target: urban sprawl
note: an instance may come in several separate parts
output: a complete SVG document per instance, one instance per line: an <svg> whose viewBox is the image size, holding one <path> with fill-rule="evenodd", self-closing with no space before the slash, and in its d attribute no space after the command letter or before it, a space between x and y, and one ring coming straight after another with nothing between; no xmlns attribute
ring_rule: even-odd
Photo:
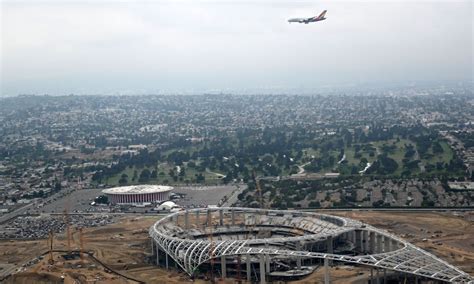
<svg viewBox="0 0 474 284"><path fill-rule="evenodd" d="M238 185L239 192L230 191L216 203L225 203L235 193L234 205L258 207L263 203L266 208L405 207L473 207L474 197L473 169L474 165L474 98L469 87L454 87L420 88L410 87L364 93L351 92L327 95L169 95L129 96L22 96L0 99L0 209L3 215L23 207L26 213L40 213L49 202L76 192L128 185L147 184L171 185L177 187ZM97 191L84 204L84 210L94 210L90 203L101 194ZM184 207L208 205L183 202ZM180 197L186 201L186 194L176 195L178 205ZM256 180L260 180L261 192L257 193ZM101 211L110 211L114 208L101 206Z"/></svg>

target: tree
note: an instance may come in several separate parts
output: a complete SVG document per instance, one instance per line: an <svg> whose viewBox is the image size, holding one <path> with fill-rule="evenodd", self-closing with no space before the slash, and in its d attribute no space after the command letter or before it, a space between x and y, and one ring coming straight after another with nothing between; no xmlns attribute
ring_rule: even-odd
<svg viewBox="0 0 474 284"><path fill-rule="evenodd" d="M190 157L189 153L180 151L174 151L168 155L167 160L168 162L173 163L180 166L185 162L189 161Z"/></svg>
<svg viewBox="0 0 474 284"><path fill-rule="evenodd" d="M416 152L415 152L414 148L411 144L406 146L406 150L404 156L406 158L410 158L414 156Z"/></svg>
<svg viewBox="0 0 474 284"><path fill-rule="evenodd" d="M108 197L105 195L102 195L98 196L95 200L96 203L101 204L106 204L110 203L108 201Z"/></svg>
<svg viewBox="0 0 474 284"><path fill-rule="evenodd" d="M232 176L228 174L222 178L223 183L225 184L229 183L232 179Z"/></svg>
<svg viewBox="0 0 474 284"><path fill-rule="evenodd" d="M443 153L444 151L440 143L438 142L434 142L436 143L433 143L432 147L433 153L438 154Z"/></svg>
<svg viewBox="0 0 474 284"><path fill-rule="evenodd" d="M103 177L103 173L101 169L100 171L96 171L93 175L92 177L92 181L94 181L100 183L101 183L104 176Z"/></svg>
<svg viewBox="0 0 474 284"><path fill-rule="evenodd" d="M355 165L352 165L351 170L351 175L353 175L358 174L359 170L358 169Z"/></svg>
<svg viewBox="0 0 474 284"><path fill-rule="evenodd" d="M435 202L433 200L429 200L427 197L423 197L423 199L421 205L423 207L433 207L435 206Z"/></svg>
<svg viewBox="0 0 474 284"><path fill-rule="evenodd" d="M141 171L140 176L138 181L141 182L147 182L149 181L151 176L151 172L146 168Z"/></svg>
<svg viewBox="0 0 474 284"><path fill-rule="evenodd" d="M205 180L204 174L203 176L202 173L198 173L200 174L196 174L196 182L199 183L203 183Z"/></svg>
<svg viewBox="0 0 474 284"><path fill-rule="evenodd" d="M120 180L119 178L119 183L120 185L124 185L128 183L128 175L124 173L123 175L122 173Z"/></svg>
<svg viewBox="0 0 474 284"><path fill-rule="evenodd" d="M398 163L394 160L386 155L381 155L379 159L380 163L379 167L377 172L380 174L390 174L394 173L397 169L398 167ZM374 164L375 165L376 161Z"/></svg>
<svg viewBox="0 0 474 284"><path fill-rule="evenodd" d="M59 191L62 189L61 183L58 181L56 181L54 188L54 190L58 192Z"/></svg>
<svg viewBox="0 0 474 284"><path fill-rule="evenodd" d="M372 203L373 208L374 207L382 207L384 205L384 201L383 200L379 200Z"/></svg>

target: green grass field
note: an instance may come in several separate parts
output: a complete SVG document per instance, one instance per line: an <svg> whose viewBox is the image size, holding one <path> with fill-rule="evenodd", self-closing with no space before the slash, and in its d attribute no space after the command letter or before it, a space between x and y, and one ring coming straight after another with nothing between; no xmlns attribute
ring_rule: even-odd
<svg viewBox="0 0 474 284"><path fill-rule="evenodd" d="M414 142L411 141L406 139L400 139L400 141L395 140L397 139L392 139L392 140L377 142L373 143L382 152L382 149L383 145L395 145L396 149L393 151L388 153L388 157L389 157L397 162L398 166L397 170L392 174L396 175L401 175L404 169L403 168L403 160L405 157L406 149L405 145L411 145L415 146ZM411 171L415 174L419 172L419 169L415 169Z"/></svg>
<svg viewBox="0 0 474 284"><path fill-rule="evenodd" d="M405 159L406 145L413 145L416 149L416 144L412 141L408 139L393 139L385 141L379 141L362 144L354 144L349 147L345 146L344 151L346 163L338 165L340 150L333 150L328 154L335 158L336 163L332 167L321 169L318 173L322 174L332 172L337 168L342 175L350 175L354 165L360 172L366 165L360 161L365 158L370 164L377 160L377 156L386 152L389 157L397 162L399 168L392 174L398 176L404 171L403 159ZM160 163L157 168L159 173L163 171L164 175L158 175L158 177L147 182L147 183L164 184L169 184L173 185L178 184L195 183L196 175L200 173L195 168L187 167L186 163L182 166L185 170L185 175L176 181L167 173L175 166L168 163ZM449 163L455 154L446 141L439 141L444 153L434 154L431 147L425 158L420 158L422 165L435 164L438 162ZM138 178L143 168L128 167L116 175L109 177L105 182L109 185L115 186L119 184L119 180L122 174L128 174L128 185L139 184ZM295 161L296 165L302 165L315 158L321 157L320 150L316 150L312 148L304 148L302 158ZM221 173L217 170L211 171L207 170L201 173L205 178L204 184L218 184L222 183L222 178ZM194 146L194 145L180 150L191 154L204 146L202 145ZM282 168L281 176L289 175L291 170ZM411 169L411 174L416 174L420 173L420 168ZM177 150L173 149L163 153L163 157ZM132 182L133 174L136 169L138 177ZM295 149L290 154L294 158L298 155ZM355 148L357 145L360 149L356 158ZM250 173L252 169L250 165L240 165L246 166ZM416 155L409 159L412 161L417 158ZM256 175L263 175L263 172L257 172ZM149 168L150 172L155 168ZM435 173L443 173L444 170L441 171ZM259 158L264 158L264 154ZM199 164L198 160L194 163Z"/></svg>
<svg viewBox="0 0 474 284"><path fill-rule="evenodd" d="M433 154L432 149L429 150L428 153L433 156L431 158L426 160L428 162L432 164L436 164L438 162L449 163L453 157L453 151L448 144L444 141L439 142L443 149L443 153L437 154Z"/></svg>

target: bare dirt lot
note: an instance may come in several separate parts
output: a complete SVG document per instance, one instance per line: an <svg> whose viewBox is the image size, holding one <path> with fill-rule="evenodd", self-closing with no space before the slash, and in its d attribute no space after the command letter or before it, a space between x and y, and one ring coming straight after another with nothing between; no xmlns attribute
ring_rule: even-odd
<svg viewBox="0 0 474 284"><path fill-rule="evenodd" d="M432 212L420 213L386 212L352 211L348 212L334 213L344 216L359 220L389 231L451 263L459 267L469 274L474 275L474 212L454 213L438 213Z"/></svg>
<svg viewBox="0 0 474 284"><path fill-rule="evenodd" d="M456 214L427 212L418 213L355 211L333 213L364 221L378 227L383 228L404 238L429 251L453 264L457 265L470 274L474 274L474 212ZM147 263L147 255L150 251L150 243L148 237L148 228L160 217L152 216L146 216L134 217L128 216L120 219L117 223L97 228L90 228L84 229L83 240L84 251L93 251L95 257L113 269L128 277L150 283L181 283L191 281L185 274L174 271L167 271ZM23 271L7 279L6 283L54 283L64 278L64 283L95 281L102 283L137 283L113 273L89 257L67 261L58 253L53 253L54 265L48 265L48 253L41 261L24 265L47 251L47 240L36 241L0 241L0 268L0 274L11 270L15 271L25 265ZM369 275L369 270L347 266L339 266L331 269L331 278L334 283L364 283ZM310 276L294 283L319 283L323 281L323 272L319 269ZM67 250L66 239L63 235L54 237L54 250ZM71 249L80 249L80 233L74 229ZM198 283L207 283L203 280L194 280ZM233 283L233 279L228 279L225 283Z"/></svg>

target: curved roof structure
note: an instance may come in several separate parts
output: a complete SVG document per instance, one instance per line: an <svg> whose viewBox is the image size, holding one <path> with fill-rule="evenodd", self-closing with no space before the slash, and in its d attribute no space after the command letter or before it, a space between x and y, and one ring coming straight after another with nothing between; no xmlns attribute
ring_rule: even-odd
<svg viewBox="0 0 474 284"><path fill-rule="evenodd" d="M172 186L152 185L134 185L130 186L127 186L117 187L105 189L102 191L104 194L144 194L155 193L171 191L172 190Z"/></svg>
<svg viewBox="0 0 474 284"><path fill-rule="evenodd" d="M163 210L161 209L169 210L173 208L178 206L177 204L172 201L166 201L164 202L158 206L158 209Z"/></svg>
<svg viewBox="0 0 474 284"><path fill-rule="evenodd" d="M171 214L159 220L150 228L149 233L153 241L173 259L188 275L193 275L198 267L212 258L237 255L263 255L284 256L288 258L319 258L385 269L453 283L474 283L474 278L465 272L428 252L400 238L385 231L352 219L324 214L286 210L269 210L238 207L234 208L205 208L182 211ZM287 243L301 243L327 242L330 249L325 252L317 252L298 249L288 249ZM355 254L343 254L332 251L333 239L342 239L353 245ZM255 234L255 238L249 239L241 237L232 238L231 234L243 236L250 233ZM271 237L258 237L265 230L272 230ZM215 236L214 241L208 240L209 233ZM190 224L190 220L196 220L195 224ZM290 246L296 248L302 246Z"/></svg>

